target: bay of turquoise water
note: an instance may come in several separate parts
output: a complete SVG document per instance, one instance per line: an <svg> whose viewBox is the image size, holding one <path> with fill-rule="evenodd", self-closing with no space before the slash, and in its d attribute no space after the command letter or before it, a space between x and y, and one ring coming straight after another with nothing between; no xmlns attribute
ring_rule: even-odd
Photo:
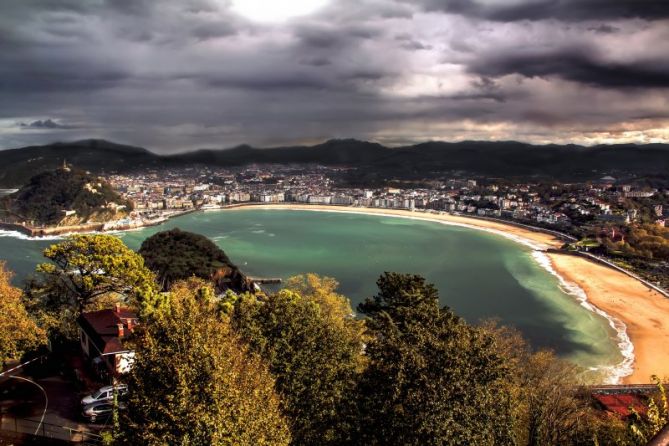
<svg viewBox="0 0 669 446"><path fill-rule="evenodd" d="M612 367L623 360L613 330L604 318L584 309L574 298L561 290L557 279L535 261L529 248L495 234L432 222L373 215L287 210L240 209L242 210L194 213L171 220L160 226L117 234L131 249L138 249L143 240L156 232L175 227L205 235L215 241L243 271L252 276L285 278L297 274L311 272L336 278L340 284L340 292L349 297L354 307L365 298L375 295L377 277L385 271L421 274L438 287L441 302L472 323L488 318L497 318L501 323L517 327L535 348L546 347L586 368ZM17 283L27 276L42 259L41 250L58 240L30 240L5 235L0 238L0 256L16 274Z"/></svg>

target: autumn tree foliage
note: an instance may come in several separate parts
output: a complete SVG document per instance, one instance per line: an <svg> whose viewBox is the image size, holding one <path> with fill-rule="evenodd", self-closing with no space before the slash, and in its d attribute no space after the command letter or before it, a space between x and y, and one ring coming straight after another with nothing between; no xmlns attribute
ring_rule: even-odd
<svg viewBox="0 0 669 446"><path fill-rule="evenodd" d="M253 351L257 352L267 363L271 372L276 378L277 389L282 399L282 407L289 419L294 445L315 445L342 444L350 434L349 407L355 399L353 395L357 378L362 366L363 336L361 322L355 319L348 300L335 292L337 284L333 279L323 278L310 274L289 279L286 288L275 294L262 297L244 295L236 303L232 316L234 326Z"/></svg>
<svg viewBox="0 0 669 446"><path fill-rule="evenodd" d="M669 422L669 400L667 396L667 385L654 375L650 378L657 387L657 392L649 401L648 412L645 417L640 414L635 412L633 417L629 425L629 430L635 440L641 444L645 444L661 431Z"/></svg>
<svg viewBox="0 0 669 446"><path fill-rule="evenodd" d="M153 273L146 268L142 257L130 249L118 238L111 235L87 234L71 236L64 240L45 249L43 254L50 261L38 265L34 276L27 287L31 308L40 317L44 326L66 337L72 337L74 333L74 320L83 310L111 306L114 301L122 300L144 311L150 312L159 302L160 298Z"/></svg>
<svg viewBox="0 0 669 446"><path fill-rule="evenodd" d="M161 292L144 260L115 237L99 235L73 236L44 251L50 262L38 266L36 278L28 284L26 297L9 283L11 276L0 263L0 363L17 358L45 341L46 332L73 335L74 318L82 311L125 299L138 307L141 322L132 335L123 339L136 353L136 362L125 380L130 389L127 411L122 411L112 441L123 444L256 445L519 445L536 446L637 445L651 437L667 421L667 405L663 387L648 412L627 425L618 418L603 416L592 407L587 395L578 388L580 370L548 351L533 351L516 331L493 324L470 325L446 307L440 307L437 289L420 276L385 272L378 280L378 293L360 304L356 316L347 298L338 293L336 280L311 274L290 278L278 293L228 293L217 297L211 282L193 277L172 283L168 292ZM167 265L181 250L169 250L159 261Z"/></svg>
<svg viewBox="0 0 669 446"><path fill-rule="evenodd" d="M0 370L7 361L20 359L23 354L36 348L46 343L46 332L39 327L27 312L22 291L11 285L12 273L7 270L4 261L0 261Z"/></svg>
<svg viewBox="0 0 669 446"><path fill-rule="evenodd" d="M497 350L512 373L504 385L504 392L508 393L512 399L511 414L514 420L515 444L533 446L556 446L608 444L627 445L629 437L625 424L616 418L605 416L593 407L588 392L583 386L583 370L567 360L561 359L549 350L533 350L518 331L510 327L500 326L495 322L487 321L479 327L493 336L496 340Z"/></svg>
<svg viewBox="0 0 669 446"><path fill-rule="evenodd" d="M365 351L369 364L361 379L358 390L360 423L355 443L369 445L509 445L514 444L513 421L510 410L512 401L504 386L511 372L497 351L495 339L485 332L467 324L446 307L439 308L437 289L419 276L385 272L378 281L379 293L359 306L359 311L364 315L369 337Z"/></svg>
<svg viewBox="0 0 669 446"><path fill-rule="evenodd" d="M129 391L128 410L122 414L119 442L127 444L162 445L166 444L274 446L289 444L290 436L287 422L280 410L279 397L274 388L274 380L267 367L259 357L248 350L231 328L226 315L222 312L211 287L200 280L192 279L175 285L170 292L168 306L147 318L137 332L136 344L136 361L127 380Z"/></svg>
<svg viewBox="0 0 669 446"><path fill-rule="evenodd" d="M621 240L614 241L607 237L603 239L604 246L610 253L617 254L633 258L637 257L650 260L662 260L666 261L669 257L669 229L655 224L647 224L643 225L633 225L617 230L622 236Z"/></svg>

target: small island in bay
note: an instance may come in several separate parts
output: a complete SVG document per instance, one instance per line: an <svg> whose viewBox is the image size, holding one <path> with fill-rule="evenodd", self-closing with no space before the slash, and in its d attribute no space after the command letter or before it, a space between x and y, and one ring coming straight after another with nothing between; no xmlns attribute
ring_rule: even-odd
<svg viewBox="0 0 669 446"><path fill-rule="evenodd" d="M257 291L254 282L243 273L230 259L223 250L206 237L198 234L176 228L159 232L144 240L138 252L144 259L145 265L156 274L156 280L163 290L167 291L176 282L194 277L211 281L218 293L224 293L229 290L236 293L252 292Z"/></svg>

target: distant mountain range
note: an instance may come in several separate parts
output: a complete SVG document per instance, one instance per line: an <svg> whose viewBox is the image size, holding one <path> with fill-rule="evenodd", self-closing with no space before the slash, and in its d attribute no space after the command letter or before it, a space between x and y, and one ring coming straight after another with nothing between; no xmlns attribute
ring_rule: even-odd
<svg viewBox="0 0 669 446"><path fill-rule="evenodd" d="M626 144L589 147L574 145L547 145L539 146L517 142L429 142L410 146L391 148L375 143L349 139L339 139L312 146L298 146L263 149L245 145L222 150L200 150L172 155L160 155L138 147L122 145L102 140L86 140L67 143L59 143L0 151L0 187L18 187L38 172L56 168L65 160L76 167L97 173L126 172L151 167L195 166L236 166L254 163L313 163L359 167L356 179L362 181L383 178L417 179L430 178L453 172L508 178L537 178L571 180L594 179L606 174L616 176L655 176L666 177L669 173L669 144L650 144L644 145Z"/></svg>

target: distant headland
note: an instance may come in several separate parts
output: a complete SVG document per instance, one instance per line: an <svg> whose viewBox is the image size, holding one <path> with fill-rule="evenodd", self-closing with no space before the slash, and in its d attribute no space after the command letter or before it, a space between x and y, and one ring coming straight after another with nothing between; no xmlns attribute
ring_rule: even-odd
<svg viewBox="0 0 669 446"><path fill-rule="evenodd" d="M127 217L133 206L132 202L123 198L103 179L84 171L71 168L64 160L60 168L43 172L34 176L22 187L15 192L1 198L0 222L3 228L17 230L28 235L52 235L73 232L102 230L105 224Z"/></svg>

